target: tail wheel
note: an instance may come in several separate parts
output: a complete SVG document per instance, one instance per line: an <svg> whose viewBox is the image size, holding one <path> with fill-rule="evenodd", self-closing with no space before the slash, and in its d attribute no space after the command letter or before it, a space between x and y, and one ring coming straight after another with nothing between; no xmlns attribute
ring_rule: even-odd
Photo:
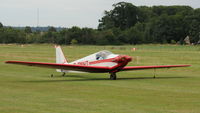
<svg viewBox="0 0 200 113"><path fill-rule="evenodd" d="M111 81L112 80L116 80L117 76L116 77L116 73L111 73L110 76Z"/></svg>

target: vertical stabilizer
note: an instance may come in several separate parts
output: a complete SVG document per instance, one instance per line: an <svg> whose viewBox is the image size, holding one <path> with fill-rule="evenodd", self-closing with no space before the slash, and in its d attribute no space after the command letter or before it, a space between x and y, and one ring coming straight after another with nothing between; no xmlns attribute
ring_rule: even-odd
<svg viewBox="0 0 200 113"><path fill-rule="evenodd" d="M63 64L67 64L68 63L66 59L60 46L55 46L56 52L56 63ZM61 69L56 69L57 72L65 72Z"/></svg>
<svg viewBox="0 0 200 113"><path fill-rule="evenodd" d="M67 63L67 61L60 46L55 46L56 50L56 63L63 64Z"/></svg>

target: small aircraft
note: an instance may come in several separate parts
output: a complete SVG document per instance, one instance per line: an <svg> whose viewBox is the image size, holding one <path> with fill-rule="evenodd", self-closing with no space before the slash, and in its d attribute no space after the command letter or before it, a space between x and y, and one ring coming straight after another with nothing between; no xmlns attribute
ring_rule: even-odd
<svg viewBox="0 0 200 113"><path fill-rule="evenodd" d="M168 68L183 67L187 67L192 65L170 65L150 66L126 66L131 60L132 62L132 57L126 55L122 55L114 54L111 52L106 50L100 51L96 53L90 55L75 61L68 63L64 55L60 46L55 46L56 50L56 63L52 63L34 62L14 61L6 61L6 63L13 64L17 64L31 66L44 67L48 68L52 68L56 69L57 72L62 72L64 77L65 73L72 72L78 73L82 72L99 73L110 73L110 79L112 80L116 80L117 76L116 77L116 73L121 71L136 70L152 69L161 68Z"/></svg>

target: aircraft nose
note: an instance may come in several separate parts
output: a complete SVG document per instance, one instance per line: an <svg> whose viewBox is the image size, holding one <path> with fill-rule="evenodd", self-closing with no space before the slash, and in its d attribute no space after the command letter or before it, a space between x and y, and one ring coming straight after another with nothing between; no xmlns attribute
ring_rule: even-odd
<svg viewBox="0 0 200 113"><path fill-rule="evenodd" d="M128 62L132 61L132 57L128 56L126 56L126 58Z"/></svg>
<svg viewBox="0 0 200 113"><path fill-rule="evenodd" d="M128 62L132 61L132 57L124 55L124 56L121 57L121 61L127 61Z"/></svg>
<svg viewBox="0 0 200 113"><path fill-rule="evenodd" d="M121 62L125 62L123 61L128 62L132 61L132 57L124 55L121 55L121 56L117 58L114 60L112 61L116 62L120 63Z"/></svg>

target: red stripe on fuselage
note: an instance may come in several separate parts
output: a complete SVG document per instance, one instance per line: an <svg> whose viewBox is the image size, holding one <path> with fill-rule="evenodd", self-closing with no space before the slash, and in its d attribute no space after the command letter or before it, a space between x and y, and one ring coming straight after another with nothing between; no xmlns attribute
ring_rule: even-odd
<svg viewBox="0 0 200 113"><path fill-rule="evenodd" d="M100 60L89 62L89 65L101 63L108 62L115 62L113 61L116 57L113 58Z"/></svg>

